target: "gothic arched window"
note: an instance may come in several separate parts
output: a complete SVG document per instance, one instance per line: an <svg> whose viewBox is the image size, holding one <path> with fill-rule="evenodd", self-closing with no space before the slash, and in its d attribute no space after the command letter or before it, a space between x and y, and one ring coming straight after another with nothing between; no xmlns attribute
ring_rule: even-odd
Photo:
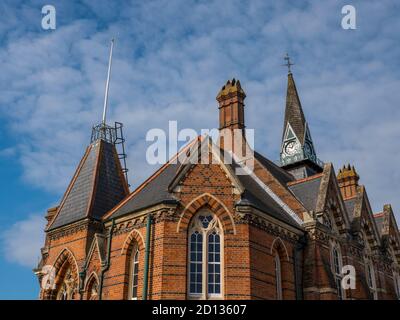
<svg viewBox="0 0 400 320"><path fill-rule="evenodd" d="M275 266L275 270L276 288L276 299L278 300L282 300L282 276L281 265L281 261L280 257L278 253L276 253L274 258Z"/></svg>
<svg viewBox="0 0 400 320"><path fill-rule="evenodd" d="M341 282L343 277L342 274L342 265L343 267L342 259L339 247L336 245L332 245L331 259L331 263L332 271L334 276L337 289L338 298L342 300L344 297L344 293Z"/></svg>
<svg viewBox="0 0 400 320"><path fill-rule="evenodd" d="M97 280L95 276L94 276L90 279L87 291L88 293L88 300L97 300L99 299L98 294L98 284Z"/></svg>
<svg viewBox="0 0 400 320"><path fill-rule="evenodd" d="M75 289L75 282L73 278L72 273L71 267L68 267L65 272L65 274L61 283L60 284L57 294L57 300L72 300Z"/></svg>
<svg viewBox="0 0 400 320"><path fill-rule="evenodd" d="M222 229L216 216L207 210L202 210L193 218L190 225L188 237L189 246L188 289L190 297L195 298L204 299L217 298L222 296L222 270L221 266L222 256Z"/></svg>
<svg viewBox="0 0 400 320"><path fill-rule="evenodd" d="M139 264L139 250L137 244L135 244L132 249L131 253L131 257L129 273L129 295L130 299L135 300L137 300L138 296L138 286Z"/></svg>

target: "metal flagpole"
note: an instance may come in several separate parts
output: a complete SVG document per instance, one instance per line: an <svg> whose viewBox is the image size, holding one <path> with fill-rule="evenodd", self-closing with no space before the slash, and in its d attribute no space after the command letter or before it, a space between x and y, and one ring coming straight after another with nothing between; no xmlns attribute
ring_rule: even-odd
<svg viewBox="0 0 400 320"><path fill-rule="evenodd" d="M106 116L108 101L109 86L111 71L112 58L114 42L114 39L111 40L111 45L109 58L108 69L106 84L104 100L103 113L102 121L103 127L106 123Z"/></svg>

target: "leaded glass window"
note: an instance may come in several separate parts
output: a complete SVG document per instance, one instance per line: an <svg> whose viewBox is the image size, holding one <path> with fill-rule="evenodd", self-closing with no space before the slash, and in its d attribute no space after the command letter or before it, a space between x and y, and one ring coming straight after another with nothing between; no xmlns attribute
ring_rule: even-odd
<svg viewBox="0 0 400 320"><path fill-rule="evenodd" d="M192 219L189 230L189 271L188 284L189 296L196 298L201 298L206 299L216 297L222 296L222 270L221 263L222 259L221 255L222 241L222 237L221 228L218 220L215 215L207 211L202 211Z"/></svg>
<svg viewBox="0 0 400 320"><path fill-rule="evenodd" d="M132 248L130 257L129 276L128 297L133 300L137 300L138 299L138 295L139 265L139 249L137 245L137 243L135 243Z"/></svg>
<svg viewBox="0 0 400 320"><path fill-rule="evenodd" d="M61 283L57 294L57 299L60 300L71 300L76 289L76 284L74 279L72 275L72 271L71 267L68 267Z"/></svg>

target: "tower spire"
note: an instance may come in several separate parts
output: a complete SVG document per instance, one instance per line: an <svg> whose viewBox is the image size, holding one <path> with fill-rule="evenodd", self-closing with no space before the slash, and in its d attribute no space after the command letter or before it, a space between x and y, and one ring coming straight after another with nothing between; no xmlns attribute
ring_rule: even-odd
<svg viewBox="0 0 400 320"><path fill-rule="evenodd" d="M286 128L289 123L292 128L294 133L300 140L302 142L305 135L306 122L302 106L300 100L292 73L290 72L288 75L287 89L286 100L285 114L283 135L285 135Z"/></svg>
<svg viewBox="0 0 400 320"><path fill-rule="evenodd" d="M306 121L303 110L292 73L290 69L291 63L288 54L285 58L289 70L287 88L285 113L281 149L280 158L281 166L288 170L298 179L306 177L322 171L323 163L317 158L307 121Z"/></svg>
<svg viewBox="0 0 400 320"><path fill-rule="evenodd" d="M103 108L102 124L105 125L106 125L106 116L108 104L108 99L109 87L111 72L112 58L114 42L114 37L112 40L111 38L111 43L109 56L108 69L106 83Z"/></svg>

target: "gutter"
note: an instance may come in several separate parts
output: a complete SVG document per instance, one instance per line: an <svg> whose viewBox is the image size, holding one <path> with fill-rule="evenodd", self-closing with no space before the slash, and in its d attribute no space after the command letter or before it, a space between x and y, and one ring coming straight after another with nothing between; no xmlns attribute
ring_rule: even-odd
<svg viewBox="0 0 400 320"><path fill-rule="evenodd" d="M112 236L115 224L115 219L112 219L112 223L109 234L107 245L107 260L105 266L102 268L100 277L99 290L99 300L102 300L103 285L104 279L104 275L107 270L108 272L109 266L110 268L111 250L111 244Z"/></svg>

